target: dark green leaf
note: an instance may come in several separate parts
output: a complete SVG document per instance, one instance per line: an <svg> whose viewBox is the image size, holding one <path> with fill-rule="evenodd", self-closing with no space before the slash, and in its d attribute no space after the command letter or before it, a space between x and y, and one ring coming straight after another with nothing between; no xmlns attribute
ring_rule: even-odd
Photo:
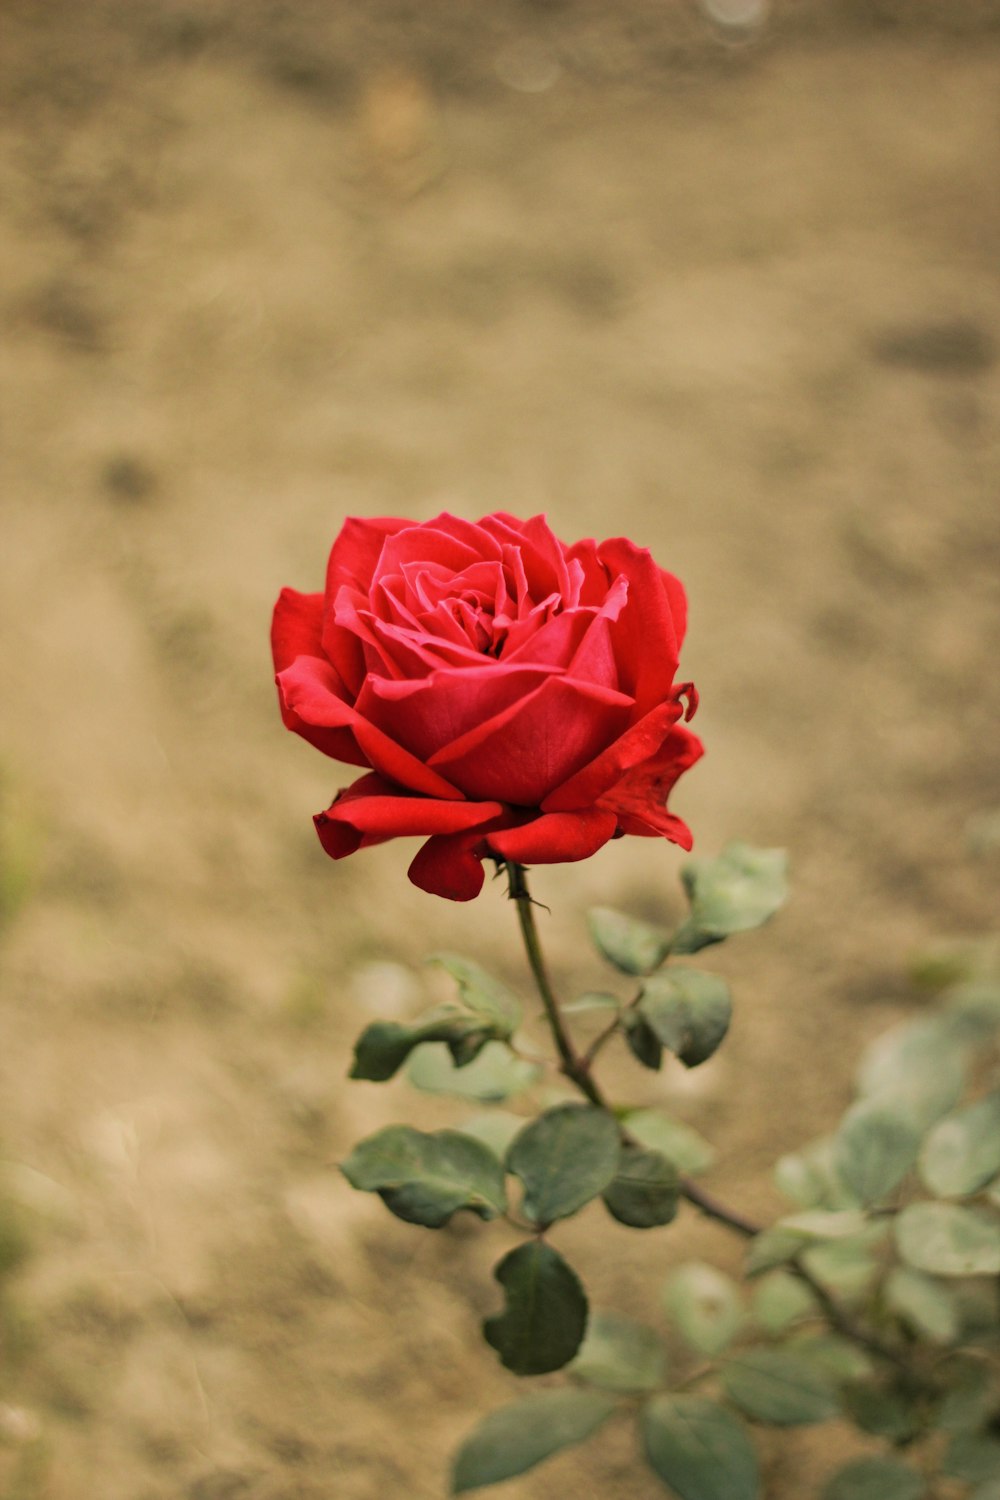
<svg viewBox="0 0 1000 1500"><path fill-rule="evenodd" d="M944 1276L986 1275L1000 1273L1000 1219L990 1211L949 1204L933 1203L916 1203L903 1208L894 1225L897 1248L905 1261L917 1269Z"/></svg>
<svg viewBox="0 0 1000 1500"><path fill-rule="evenodd" d="M387 1081L398 1071L415 1047L425 1042L435 1041L444 1043L457 1067L471 1063L494 1034L466 1012L443 1007L408 1026L386 1021L377 1021L368 1026L357 1041L350 1078L371 1081Z"/></svg>
<svg viewBox="0 0 1000 1500"><path fill-rule="evenodd" d="M622 1121L628 1132L641 1144L660 1152L675 1164L680 1171L693 1174L706 1170L715 1159L715 1153L710 1144L691 1127L654 1109L643 1109L627 1112Z"/></svg>
<svg viewBox="0 0 1000 1500"><path fill-rule="evenodd" d="M539 1066L515 1056L504 1042L492 1041L487 1044L473 1062L460 1068L456 1066L446 1046L436 1043L422 1044L413 1051L407 1069L409 1083L425 1092L448 1095L485 1102L500 1102L532 1086L542 1074Z"/></svg>
<svg viewBox="0 0 1000 1500"><path fill-rule="evenodd" d="M626 1145L622 1150L616 1175L603 1194L603 1201L613 1217L623 1224L640 1229L662 1226L676 1217L679 1195L679 1177L676 1167L659 1152Z"/></svg>
<svg viewBox="0 0 1000 1500"><path fill-rule="evenodd" d="M816 1315L817 1305L813 1295L804 1282L792 1273L779 1268L769 1273L758 1282L753 1295L753 1310L755 1318L762 1328L773 1334L780 1333L797 1321Z"/></svg>
<svg viewBox="0 0 1000 1500"><path fill-rule="evenodd" d="M951 1110L961 1095L965 1081L967 1046L939 1016L903 1023L880 1037L864 1052L856 1081L859 1092L866 1098L888 1106L905 1115L917 1129L925 1129Z"/></svg>
<svg viewBox="0 0 1000 1500"><path fill-rule="evenodd" d="M641 1429L646 1458L652 1468L680 1500L757 1500L760 1493L757 1459L744 1427L732 1414L713 1401L696 1395L664 1395L652 1398L641 1412Z"/></svg>
<svg viewBox="0 0 1000 1500"><path fill-rule="evenodd" d="M929 1191L943 1197L961 1197L976 1193L1000 1172L1000 1089L940 1121L928 1136L920 1156L920 1173Z"/></svg>
<svg viewBox="0 0 1000 1500"><path fill-rule="evenodd" d="M919 1432L922 1418L911 1401L900 1391L876 1381L851 1383L842 1390L842 1400L846 1411L861 1430L895 1443L905 1443Z"/></svg>
<svg viewBox="0 0 1000 1500"><path fill-rule="evenodd" d="M543 1226L571 1215L602 1192L616 1175L621 1148L619 1126L607 1111L583 1104L562 1104L545 1112L518 1134L508 1151L507 1168L524 1183L523 1213L534 1223Z"/></svg>
<svg viewBox="0 0 1000 1500"><path fill-rule="evenodd" d="M392 1125L361 1142L341 1166L344 1175L358 1190L378 1192L392 1212L404 1220L434 1228L444 1225L458 1210L467 1209L488 1221L505 1211L506 1201L503 1167L493 1153L479 1141L450 1129L427 1134L403 1125Z"/></svg>
<svg viewBox="0 0 1000 1500"><path fill-rule="evenodd" d="M612 1398L595 1391L561 1389L542 1391L495 1411L480 1422L458 1450L453 1468L452 1493L457 1494L503 1481L525 1472L560 1450L584 1441L602 1424L615 1409L616 1403Z"/></svg>
<svg viewBox="0 0 1000 1500"><path fill-rule="evenodd" d="M944 1430L952 1432L975 1431L985 1424L993 1412L1000 1409L1000 1396L989 1366L977 1359L957 1357L948 1361L941 1371L947 1388L935 1417L935 1424Z"/></svg>
<svg viewBox="0 0 1000 1500"><path fill-rule="evenodd" d="M732 1010L731 998L726 983L717 976L679 966L672 966L669 970L648 980L644 986L638 1008L660 1042L688 1067L696 1066L712 1055L723 1039L729 1027Z"/></svg>
<svg viewBox="0 0 1000 1500"><path fill-rule="evenodd" d="M590 1318L585 1339L568 1372L577 1378L610 1391L624 1393L656 1389L664 1383L666 1372L665 1350L659 1338L650 1328L613 1313L594 1311Z"/></svg>
<svg viewBox="0 0 1000 1500"><path fill-rule="evenodd" d="M843 1467L826 1483L822 1493L822 1500L923 1500L927 1493L923 1477L901 1461L894 1458L875 1457L854 1460Z"/></svg>
<svg viewBox="0 0 1000 1500"><path fill-rule="evenodd" d="M485 1340L498 1352L504 1365L518 1375L539 1375L562 1368L575 1356L583 1340L587 1321L587 1300L578 1277L558 1253L544 1242L535 1240L518 1246L501 1261L493 1273L505 1291L505 1310L483 1323Z"/></svg>
<svg viewBox="0 0 1000 1500"><path fill-rule="evenodd" d="M728 1345L745 1321L745 1310L740 1290L733 1280L711 1265L700 1262L690 1262L677 1267L665 1283L663 1294L664 1309L685 1341L698 1352L710 1356L716 1355Z"/></svg>
<svg viewBox="0 0 1000 1500"><path fill-rule="evenodd" d="M493 1028L493 1034L502 1038L511 1036L521 1023L521 1005L516 996L503 984L472 961L458 955L442 952L431 956L426 962L442 966L456 981L462 1002L474 1014Z"/></svg>
<svg viewBox="0 0 1000 1500"><path fill-rule="evenodd" d="M728 1359L722 1371L722 1384L727 1396L747 1415L758 1421L781 1426L804 1425L824 1421L836 1414L837 1402L832 1385L815 1364L784 1349L756 1348L744 1350Z"/></svg>
<svg viewBox="0 0 1000 1500"><path fill-rule="evenodd" d="M809 1361L823 1371L836 1383L861 1379L872 1373L872 1361L866 1353L845 1337L834 1334L805 1333L795 1336L786 1346L799 1356Z"/></svg>
<svg viewBox="0 0 1000 1500"><path fill-rule="evenodd" d="M887 1306L897 1315L908 1328L932 1342L946 1344L957 1340L961 1331L959 1312L950 1288L922 1272L903 1266L896 1266L890 1272L884 1284L883 1292Z"/></svg>
<svg viewBox="0 0 1000 1500"><path fill-rule="evenodd" d="M837 1133L834 1157L836 1170L843 1181L862 1204L880 1203L905 1177L915 1161L920 1143L920 1133L910 1121L887 1104L863 1099L854 1105L846 1114Z"/></svg>
<svg viewBox="0 0 1000 1500"><path fill-rule="evenodd" d="M735 840L715 860L691 860L684 866L682 878L691 906L691 913L676 935L672 946L675 953L689 954L735 933L758 928L771 918L787 898L787 856L783 850L759 849Z"/></svg>
<svg viewBox="0 0 1000 1500"><path fill-rule="evenodd" d="M587 912L587 921L592 938L601 955L621 972L635 976L648 974L658 967L669 950L671 938L668 932L609 908L597 907Z"/></svg>
<svg viewBox="0 0 1000 1500"><path fill-rule="evenodd" d="M1000 1437L983 1433L957 1433L947 1448L942 1464L943 1474L972 1483L979 1484L1000 1479Z"/></svg>
<svg viewBox="0 0 1000 1500"><path fill-rule="evenodd" d="M633 1009L626 1012L624 1018L625 1036L627 1044L634 1057L644 1066L652 1070L659 1070L662 1064L663 1046L649 1024L638 1010Z"/></svg>

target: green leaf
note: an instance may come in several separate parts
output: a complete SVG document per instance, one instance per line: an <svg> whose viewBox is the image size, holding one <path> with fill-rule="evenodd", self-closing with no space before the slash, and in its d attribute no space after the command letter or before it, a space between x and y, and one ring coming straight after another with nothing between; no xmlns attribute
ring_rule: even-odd
<svg viewBox="0 0 1000 1500"><path fill-rule="evenodd" d="M774 1170L775 1184L785 1196L805 1209L823 1209L833 1211L856 1206L857 1200L840 1178L835 1165L836 1137L826 1136L812 1141L795 1153L788 1154L779 1159Z"/></svg>
<svg viewBox="0 0 1000 1500"><path fill-rule="evenodd" d="M979 1484L1000 1479L1000 1438L991 1434L962 1432L955 1435L945 1453L942 1463L942 1472L947 1475L971 1483Z"/></svg>
<svg viewBox="0 0 1000 1500"><path fill-rule="evenodd" d="M374 1021L364 1031L356 1043L353 1063L349 1075L353 1079L382 1082L392 1078L415 1048L422 1043L434 1041L444 1043L456 1067L465 1066L475 1058L494 1034L466 1012L443 1007L408 1026L388 1021Z"/></svg>
<svg viewBox="0 0 1000 1500"><path fill-rule="evenodd" d="M877 1100L860 1100L846 1114L837 1133L834 1155L835 1166L839 1176L862 1204L881 1203L905 1177L915 1161L920 1143L920 1133L907 1118Z"/></svg>
<svg viewBox="0 0 1000 1500"><path fill-rule="evenodd" d="M679 1197L679 1175L674 1164L657 1151L627 1145L622 1148L617 1173L602 1195L608 1211L619 1222L638 1229L657 1227L671 1222L676 1215Z"/></svg>
<svg viewBox="0 0 1000 1500"><path fill-rule="evenodd" d="M679 1500L758 1500L760 1488L756 1456L743 1425L727 1410L709 1399L694 1395L663 1395L652 1398L641 1412L641 1429L646 1458L652 1468Z"/></svg>
<svg viewBox="0 0 1000 1500"><path fill-rule="evenodd" d="M489 1221L505 1211L506 1199L503 1169L497 1158L479 1141L451 1129L426 1134L404 1125L390 1125L357 1145L340 1169L355 1189L377 1192L396 1217L435 1229L447 1223L454 1213L464 1208Z"/></svg>
<svg viewBox="0 0 1000 1500"><path fill-rule="evenodd" d="M959 1338L961 1330L958 1308L949 1288L922 1272L903 1266L896 1266L890 1271L882 1289L886 1304L912 1332L924 1337L933 1343L946 1344L954 1342Z"/></svg>
<svg viewBox="0 0 1000 1500"><path fill-rule="evenodd" d="M627 1112L623 1118L623 1126L639 1143L661 1153L674 1163L680 1171L696 1175L711 1166L715 1158L714 1148L693 1128L654 1109L641 1109Z"/></svg>
<svg viewBox="0 0 1000 1500"><path fill-rule="evenodd" d="M648 980L644 986L638 1009L664 1047L674 1053L687 1068L697 1066L713 1054L725 1036L731 1020L732 1006L728 985L718 976L679 966L672 966L669 970Z"/></svg>
<svg viewBox="0 0 1000 1500"><path fill-rule="evenodd" d="M598 907L588 911L587 918L589 930L595 945L604 958L621 972L634 976L645 975L657 968L669 951L671 940L669 932L608 908Z"/></svg>
<svg viewBox="0 0 1000 1500"><path fill-rule="evenodd" d="M816 1314L817 1305L813 1295L805 1283L792 1273L779 1268L767 1274L757 1284L752 1298L754 1317L761 1327L773 1334L781 1333L793 1323Z"/></svg>
<svg viewBox="0 0 1000 1500"><path fill-rule="evenodd" d="M542 1070L538 1065L516 1057L505 1043L494 1041L488 1043L474 1061L460 1068L455 1066L446 1046L436 1043L424 1043L414 1050L407 1067L407 1076L410 1083L424 1092L449 1095L486 1102L500 1102L531 1087L541 1075Z"/></svg>
<svg viewBox="0 0 1000 1500"><path fill-rule="evenodd" d="M1000 1273L1000 1219L986 1211L957 1205L921 1202L909 1205L897 1216L894 1228L897 1247L902 1258L914 1268L945 1276L987 1275Z"/></svg>
<svg viewBox="0 0 1000 1500"><path fill-rule="evenodd" d="M571 1215L601 1193L617 1174L621 1149L619 1125L607 1111L584 1104L567 1103L547 1110L516 1136L508 1152L506 1166L524 1185L523 1213L536 1225L544 1226Z"/></svg>
<svg viewBox="0 0 1000 1500"><path fill-rule="evenodd" d="M1000 1405L997 1389L989 1366L978 1360L960 1357L948 1361L942 1372L947 1389L935 1416L935 1425L948 1432L974 1431L981 1428Z"/></svg>
<svg viewBox="0 0 1000 1500"><path fill-rule="evenodd" d="M863 1054L856 1082L860 1094L903 1113L917 1129L926 1129L953 1108L961 1095L965 1081L967 1046L948 1026L941 1016L900 1024L877 1039Z"/></svg>
<svg viewBox="0 0 1000 1500"><path fill-rule="evenodd" d="M498 1483L527 1471L562 1449L584 1441L596 1431L616 1408L616 1402L612 1398L595 1391L560 1389L543 1391L512 1403L492 1413L479 1423L458 1450L453 1467L452 1493L456 1494Z"/></svg>
<svg viewBox="0 0 1000 1500"><path fill-rule="evenodd" d="M929 1191L943 1197L962 1197L979 1192L1000 1170L1000 1089L940 1121L928 1137L920 1156L920 1174Z"/></svg>
<svg viewBox="0 0 1000 1500"><path fill-rule="evenodd" d="M744 1350L728 1359L722 1371L722 1385L726 1394L745 1414L758 1421L781 1426L806 1425L826 1420L836 1413L837 1403L832 1385L815 1364L787 1350L760 1347Z"/></svg>
<svg viewBox="0 0 1000 1500"><path fill-rule="evenodd" d="M882 1437L894 1443L906 1443L920 1431L921 1423L920 1414L902 1392L876 1380L853 1383L843 1389L841 1396L845 1409L857 1427L870 1434Z"/></svg>
<svg viewBox="0 0 1000 1500"><path fill-rule="evenodd" d="M517 1375L540 1375L562 1368L578 1353L586 1328L588 1308L584 1290L574 1271L552 1247L536 1239L515 1248L496 1267L494 1276L504 1289L506 1301L504 1312L484 1321L485 1340L499 1353L503 1364Z"/></svg>
<svg viewBox="0 0 1000 1500"><path fill-rule="evenodd" d="M662 1064L663 1047L655 1032L637 1009L630 1009L623 1017L626 1043L635 1058L644 1066L652 1070L659 1070Z"/></svg>
<svg viewBox="0 0 1000 1500"><path fill-rule="evenodd" d="M733 1280L711 1265L700 1262L688 1262L676 1268L665 1284L663 1294L663 1308L685 1341L698 1352L710 1356L718 1355L728 1345L744 1323L746 1314L740 1290Z"/></svg>
<svg viewBox="0 0 1000 1500"><path fill-rule="evenodd" d="M788 1344L788 1348L798 1356L807 1360L826 1373L836 1383L861 1379L872 1373L872 1361L866 1353L845 1337L834 1334L807 1333L795 1336Z"/></svg>
<svg viewBox="0 0 1000 1500"><path fill-rule="evenodd" d="M728 844L716 860L689 860L681 873L691 906L691 913L676 935L672 946L674 953L689 954L738 932L755 929L767 922L787 899L787 856L784 850L758 849L737 840Z"/></svg>
<svg viewBox="0 0 1000 1500"><path fill-rule="evenodd" d="M666 1359L664 1347L652 1329L614 1313L594 1311L590 1318L585 1339L576 1357L569 1368L569 1373L583 1381L613 1392L626 1393L652 1390L662 1386L666 1377Z"/></svg>
<svg viewBox="0 0 1000 1500"><path fill-rule="evenodd" d="M749 1248L746 1260L746 1274L752 1277L789 1261L809 1247L828 1241L854 1237L868 1229L868 1220L860 1210L826 1211L814 1210L784 1217L754 1237Z"/></svg>
<svg viewBox="0 0 1000 1500"><path fill-rule="evenodd" d="M442 952L429 957L426 962L443 967L457 982L462 1003L474 1014L490 1025L497 1037L510 1037L521 1023L522 1009L519 1000L505 985L469 959L447 952Z"/></svg>
<svg viewBox="0 0 1000 1500"><path fill-rule="evenodd" d="M845 1302L856 1301L866 1293L879 1268L878 1258L872 1253L873 1247L885 1238L888 1232L888 1223L884 1220L871 1225L857 1237L814 1245L804 1251L801 1258L807 1270Z"/></svg>
<svg viewBox="0 0 1000 1500"><path fill-rule="evenodd" d="M927 1493L924 1477L896 1458L876 1457L856 1459L844 1466L827 1481L822 1493L822 1500L923 1500Z"/></svg>
<svg viewBox="0 0 1000 1500"><path fill-rule="evenodd" d="M486 1111L463 1121L458 1128L463 1133L483 1142L502 1162L512 1141L525 1125L525 1118L503 1110L495 1109Z"/></svg>
<svg viewBox="0 0 1000 1500"><path fill-rule="evenodd" d="M1000 1479L988 1481L969 1494L968 1500L1000 1500Z"/></svg>
<svg viewBox="0 0 1000 1500"><path fill-rule="evenodd" d="M621 1004L615 995L605 992L588 992L575 1000L564 1004L561 1008L564 1014L583 1014L596 1011L620 1010Z"/></svg>

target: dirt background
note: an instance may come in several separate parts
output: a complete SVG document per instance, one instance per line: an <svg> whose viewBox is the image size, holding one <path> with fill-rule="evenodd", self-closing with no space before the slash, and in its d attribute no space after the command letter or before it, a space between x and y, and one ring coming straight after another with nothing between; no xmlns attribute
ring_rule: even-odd
<svg viewBox="0 0 1000 1500"><path fill-rule="evenodd" d="M394 1118L457 1122L464 1107L344 1080L352 1036L375 1014L404 1014L422 1000L405 967L444 944L522 977L511 917L497 887L460 909L413 890L396 844L334 866L316 845L309 820L347 775L280 728L265 644L279 586L319 587L328 545L345 514L547 510L561 536L631 534L686 580L693 605L685 672L700 684L706 757L676 797L705 853L734 835L791 849L796 898L772 929L717 960L737 984L738 1021L723 1055L687 1082L611 1061L619 1096L666 1103L720 1146L711 1184L749 1213L775 1210L770 1162L837 1118L860 1043L904 1010L906 958L927 940L983 933L995 919L996 853L968 851L974 821L996 807L1000 529L1000 6L959 0L705 1L318 4L318 0L5 0L0 9L0 279L2 379L3 1025L0 1083L4 1221L17 1220L31 1252L7 1290L0 1492L20 1500L351 1500L443 1494L449 1452L479 1414L517 1392L478 1335L506 1231L459 1225L437 1236L402 1225L342 1182L332 1164L357 1137ZM582 906L596 900L669 915L681 857L671 847L627 839L583 866L538 872L553 960L567 988L598 979L582 943ZM559 1237L600 1302L643 1315L668 1264L695 1253L735 1264L726 1234L687 1215L669 1233L630 1235L593 1211ZM511 1500L538 1500L555 1488L639 1500L662 1493L621 1431L508 1487ZM766 1447L772 1500L798 1500L856 1440L838 1427Z"/></svg>

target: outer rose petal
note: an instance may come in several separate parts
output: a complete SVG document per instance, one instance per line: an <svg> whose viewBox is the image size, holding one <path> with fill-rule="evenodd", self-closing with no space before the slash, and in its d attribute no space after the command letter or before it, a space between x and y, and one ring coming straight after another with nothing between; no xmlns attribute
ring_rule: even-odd
<svg viewBox="0 0 1000 1500"><path fill-rule="evenodd" d="M408 875L412 883L427 892L455 901L467 901L475 898L482 888L485 878L481 856L474 851L482 844L482 835L478 833L433 836L423 845L409 866Z"/></svg>
<svg viewBox="0 0 1000 1500"><path fill-rule="evenodd" d="M669 794L681 774L703 755L702 742L684 726L676 726L657 754L628 772L625 777L600 800L599 806L614 813L622 833L644 836L662 836L686 849L692 848L692 838L686 824L665 809Z"/></svg>
<svg viewBox="0 0 1000 1500"><path fill-rule="evenodd" d="M346 584L367 595L386 538L415 523L396 518L363 519L348 516L332 547L327 566L322 641L323 651L335 667L351 695L356 696L364 676L364 661L360 642L334 622L334 609L338 592Z"/></svg>
<svg viewBox="0 0 1000 1500"><path fill-rule="evenodd" d="M612 629L621 685L633 692L640 712L644 713L670 697L679 656L679 635L672 609L677 598L676 589L668 596L663 573L647 550L639 548L625 538L616 538L602 543L598 549L601 560L615 574L624 574L629 582L628 604Z"/></svg>
<svg viewBox="0 0 1000 1500"><path fill-rule="evenodd" d="M451 801L403 794L402 790L374 774L360 778L336 798L328 810L317 815L314 820L323 848L335 859L394 837L435 834L451 834L494 822L505 813L500 804Z"/></svg>
<svg viewBox="0 0 1000 1500"><path fill-rule="evenodd" d="M544 814L518 826L489 834L487 840L490 850L504 859L521 863L544 864L578 861L590 857L616 834L617 818L613 811L601 808L593 808L582 812Z"/></svg>
<svg viewBox="0 0 1000 1500"><path fill-rule="evenodd" d="M541 805L545 812L570 811L590 807L621 779L625 772L647 760L657 752L683 711L680 702L670 701L659 705L544 799Z"/></svg>
<svg viewBox="0 0 1000 1500"><path fill-rule="evenodd" d="M281 592L273 614L271 637L272 652L276 673L282 673L300 656L323 657L321 634L323 609L323 594L306 595L287 588ZM279 699L284 723L325 754L350 764L367 765L367 761L349 728L321 727L311 725L286 705L279 688Z"/></svg>

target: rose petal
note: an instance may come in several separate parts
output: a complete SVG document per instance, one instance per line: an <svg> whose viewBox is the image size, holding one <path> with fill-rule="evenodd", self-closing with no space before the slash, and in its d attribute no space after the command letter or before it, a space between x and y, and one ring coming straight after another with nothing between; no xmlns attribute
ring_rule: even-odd
<svg viewBox="0 0 1000 1500"><path fill-rule="evenodd" d="M376 677L369 677L357 702L358 712L423 761L428 762L436 753L528 697L549 675L546 668L504 665L489 658L480 658L478 666L437 671L419 680L397 681Z"/></svg>
<svg viewBox="0 0 1000 1500"><path fill-rule="evenodd" d="M644 836L662 836L688 850L693 844L687 825L666 809L668 797L679 776L703 755L702 742L681 724L672 730L657 754L629 771L615 787L600 799L599 806L616 814L619 826L623 833Z"/></svg>
<svg viewBox="0 0 1000 1500"><path fill-rule="evenodd" d="M335 859L394 837L455 833L493 822L505 812L496 802L478 803L443 800L405 794L378 775L369 775L361 778L340 794L326 811L316 815L314 821L324 847Z"/></svg>
<svg viewBox="0 0 1000 1500"><path fill-rule="evenodd" d="M678 662L679 643L670 596L664 583L664 575L647 549L641 549L625 538L615 538L602 543L598 549L601 559L614 575L624 574L629 584L628 603L611 630L620 681L624 689L634 694L640 712L645 713L670 697Z"/></svg>
<svg viewBox="0 0 1000 1500"><path fill-rule="evenodd" d="M347 517L332 547L327 566L322 644L324 653L333 664L351 696L356 696L364 676L365 668L361 646L348 631L337 625L334 612L337 595L342 587L349 586L367 596L386 538L415 523L397 518L364 518Z"/></svg>
<svg viewBox="0 0 1000 1500"><path fill-rule="evenodd" d="M321 657L322 649L319 638L322 618L323 596L319 594L305 595L291 589L283 589L274 610L271 636L272 652L276 670L280 674L302 656ZM349 764L366 766L369 762L348 728L318 727L310 724L285 703L279 682L279 702L284 724L326 755Z"/></svg>
<svg viewBox="0 0 1000 1500"><path fill-rule="evenodd" d="M578 812L546 814L516 827L490 834L487 839L490 849L505 859L521 863L542 864L578 861L589 857L616 835L617 819L613 811L599 807Z"/></svg>
<svg viewBox="0 0 1000 1500"><path fill-rule="evenodd" d="M391 739L377 727L364 719L353 706L338 694L342 685L330 664L310 657L300 657L277 678L283 706L311 728L351 728L368 764L388 779L410 790L450 800L461 798L461 793L440 775Z"/></svg>
<svg viewBox="0 0 1000 1500"><path fill-rule="evenodd" d="M536 807L552 791L592 759L600 746L618 739L626 726L633 700L609 689L552 675L536 689L429 758L429 763L472 799L495 799L521 806Z"/></svg>
<svg viewBox="0 0 1000 1500"><path fill-rule="evenodd" d="M481 859L474 851L483 841L480 833L433 836L421 848L409 866L408 875L412 883L427 892L455 901L467 901L475 898L483 887L485 875Z"/></svg>
<svg viewBox="0 0 1000 1500"><path fill-rule="evenodd" d="M633 725L591 761L545 797L541 805L544 811L570 811L594 805L598 798L618 782L626 771L656 753L682 714L680 702L670 701L659 705L637 723Z"/></svg>
<svg viewBox="0 0 1000 1500"><path fill-rule="evenodd" d="M479 527L501 542L517 547L520 552L529 588L533 599L537 601L555 593L568 607L575 607L579 600L582 571L577 569L571 574L567 563L566 550L550 529L544 516L537 515L523 522L506 513L498 512L481 520Z"/></svg>

